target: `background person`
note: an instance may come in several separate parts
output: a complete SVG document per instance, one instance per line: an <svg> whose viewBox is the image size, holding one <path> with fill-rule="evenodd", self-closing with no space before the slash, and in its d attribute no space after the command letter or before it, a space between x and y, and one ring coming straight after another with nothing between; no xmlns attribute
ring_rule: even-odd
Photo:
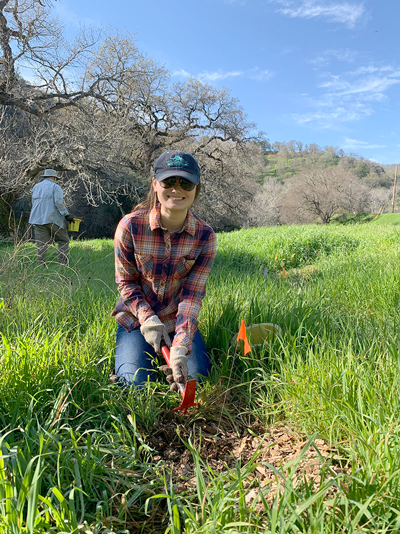
<svg viewBox="0 0 400 534"><path fill-rule="evenodd" d="M32 190L32 209L30 215L29 221L34 227L34 235L37 246L37 259L39 265L45 265L47 251L48 245L55 241L58 245L58 263L68 265L69 249L69 238L67 228L67 221L72 221L73 217L69 213L64 204L62 188L55 182L60 179L55 170L51 169L45 169L42 181L34 186Z"/></svg>
<svg viewBox="0 0 400 534"><path fill-rule="evenodd" d="M174 150L163 153L154 163L154 175L147 199L121 220L115 234L115 268L120 298L113 312L118 323L116 347L115 371L121 383L140 386L148 380L155 381L154 361L157 354L161 354L160 346L163 341L170 347L170 369L166 366L162 367L173 390L177 389L176 382L186 383L189 375L195 378L208 375L211 366L204 342L197 328L199 313L206 288L206 282L216 254L216 236L211 227L189 210L200 191L200 169L195 159L189 153Z"/></svg>

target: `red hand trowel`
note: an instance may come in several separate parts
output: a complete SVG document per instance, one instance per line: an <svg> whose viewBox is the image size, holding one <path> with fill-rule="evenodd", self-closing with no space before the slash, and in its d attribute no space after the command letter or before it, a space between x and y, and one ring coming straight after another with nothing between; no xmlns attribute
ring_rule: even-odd
<svg viewBox="0 0 400 534"><path fill-rule="evenodd" d="M196 383L196 379L188 380L185 386L183 383L177 383L182 396L182 400L181 404L177 407L173 409L173 413L182 409L185 415L187 410L190 406L199 406L199 403L194 401L195 397ZM165 344L161 348L162 353L167 364L170 368L170 353L168 348Z"/></svg>

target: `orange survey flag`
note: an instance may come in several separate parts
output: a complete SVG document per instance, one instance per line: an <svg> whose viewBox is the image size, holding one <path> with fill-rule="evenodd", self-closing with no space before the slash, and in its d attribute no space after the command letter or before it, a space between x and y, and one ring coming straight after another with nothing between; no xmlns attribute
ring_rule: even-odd
<svg viewBox="0 0 400 534"><path fill-rule="evenodd" d="M242 340L244 341L244 355L245 355L249 352L251 352L251 348L247 338L246 330L246 326L244 320L242 320L238 336L237 337L237 341Z"/></svg>

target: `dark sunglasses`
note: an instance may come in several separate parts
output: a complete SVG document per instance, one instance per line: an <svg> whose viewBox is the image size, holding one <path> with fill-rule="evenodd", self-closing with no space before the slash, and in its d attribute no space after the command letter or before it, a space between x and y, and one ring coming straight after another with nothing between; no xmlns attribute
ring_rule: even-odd
<svg viewBox="0 0 400 534"><path fill-rule="evenodd" d="M196 186L194 183L184 178L178 177L173 176L159 182L161 186L162 187L166 189L171 188L176 185L177 180L178 181L178 185L184 190L188 191L192 191Z"/></svg>

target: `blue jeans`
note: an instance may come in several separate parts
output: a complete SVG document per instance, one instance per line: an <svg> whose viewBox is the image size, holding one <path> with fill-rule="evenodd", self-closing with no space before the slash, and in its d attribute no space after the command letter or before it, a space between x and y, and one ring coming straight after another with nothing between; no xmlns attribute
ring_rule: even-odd
<svg viewBox="0 0 400 534"><path fill-rule="evenodd" d="M148 381L155 381L157 375L154 369L159 365L163 365L166 363L162 356L156 356L152 346L147 343L141 333L139 327L128 333L123 326L118 324L116 342L115 373L119 377L121 382L130 385L140 386ZM192 350L188 357L188 367L189 375L199 380L200 376L207 377L211 369L211 365L203 339L198 329L193 340ZM174 333L170 334L172 343Z"/></svg>

